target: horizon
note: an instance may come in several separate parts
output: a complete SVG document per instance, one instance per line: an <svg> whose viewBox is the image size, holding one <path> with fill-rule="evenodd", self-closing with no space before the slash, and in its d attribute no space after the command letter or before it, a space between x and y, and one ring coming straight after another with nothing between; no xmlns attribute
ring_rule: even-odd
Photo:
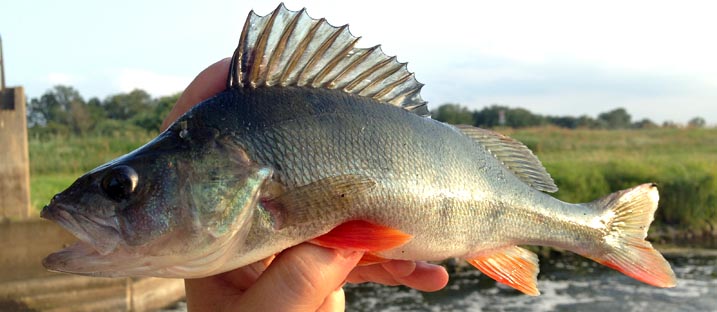
<svg viewBox="0 0 717 312"><path fill-rule="evenodd" d="M513 1L497 3L479 1L466 4L448 1L439 6L416 6L409 3L366 1L359 6L323 1L284 1L287 8L294 11L303 8L314 18L324 17L333 25L349 24L352 34L363 37L357 46L364 47L379 44L388 55L397 55L425 86L421 94L432 110L445 103L456 103L475 111L493 105L523 108L540 115L567 116L596 115L623 107L635 121L647 118L659 124L670 121L682 124L695 117L704 118L710 126L717 123L717 50L717 43L711 39L710 30L717 29L717 22L710 17L712 3L602 2L598 4L575 4L569 1L529 2ZM218 1L205 3L161 1L149 3L133 1L119 5L83 1L0 4L0 34L3 38L6 86L23 85L29 98L36 98L57 84L71 85L86 99L126 92L139 88L157 97L179 92L205 67L233 52L245 18L251 9L262 16L270 13L279 3L274 1ZM106 18L107 10L112 10L114 18Z"/></svg>

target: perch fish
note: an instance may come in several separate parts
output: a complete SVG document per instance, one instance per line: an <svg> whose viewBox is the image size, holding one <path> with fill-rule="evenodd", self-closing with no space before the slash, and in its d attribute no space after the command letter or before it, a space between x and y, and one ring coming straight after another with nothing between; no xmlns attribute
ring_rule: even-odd
<svg viewBox="0 0 717 312"><path fill-rule="evenodd" d="M226 90L196 105L156 138L140 148L86 173L42 209L41 217L57 222L80 239L76 244L46 257L43 263L50 270L95 276L146 276L193 278L213 275L253 263L304 241L333 248L365 251L361 264L379 263L391 259L435 261L453 257L462 258L487 275L526 294L537 295L537 255L518 245L544 245L570 250L658 288L675 286L675 277L668 262L644 239L660 198L655 184L648 183L614 193L589 203L570 204L546 194L559 189L533 153L522 143L493 131L467 126L453 126L431 119L418 82L403 64L383 53L379 46L359 49L347 26L334 27L322 19L313 19L304 11L290 11L282 5L266 17L250 12L232 59Z"/></svg>

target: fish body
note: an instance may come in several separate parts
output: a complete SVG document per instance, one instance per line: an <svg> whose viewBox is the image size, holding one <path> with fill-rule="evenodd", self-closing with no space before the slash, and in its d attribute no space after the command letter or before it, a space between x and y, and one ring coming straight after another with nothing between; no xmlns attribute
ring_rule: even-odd
<svg viewBox="0 0 717 312"><path fill-rule="evenodd" d="M189 114L200 120L211 119L218 103L229 103L226 112L236 107L241 110L231 114L240 118L228 120L227 129L244 129L234 137L245 147L249 157L263 166L273 168L274 179L289 191L334 177L362 177L374 183L370 189L355 195L350 207L329 203L316 204L316 209L301 209L305 215L283 218L281 228L286 230L283 236L295 238L289 245L308 240L346 221L364 220L413 234L413 239L399 248L381 253L395 259L441 260L450 257L464 257L475 251L504 247L507 241L522 244L534 244L542 240L558 241L562 234L548 232L549 226L536 227L531 219L538 215L555 225L565 222L587 222L586 208L561 202L523 183L487 150L452 126L369 100L329 90L301 88L283 88L278 96L293 100L280 115L269 105L237 106L230 103L244 102L270 103L269 99L277 96L277 90L265 89L233 91L218 96L215 103L206 104L207 115L199 117L201 107ZM257 245L271 245L276 233L272 227L264 226L264 235L255 235L268 239ZM573 233L562 233L563 239L574 242ZM534 233L525 231L535 227Z"/></svg>
<svg viewBox="0 0 717 312"><path fill-rule="evenodd" d="M423 116L428 112L419 94L421 86L403 65L376 49L354 49L355 38L343 27L336 28L301 12L290 12L282 6L266 17L249 14L228 78L227 90L195 106L153 141L86 174L44 208L41 216L57 221L80 238L79 244L49 256L43 263L52 270L99 276L127 276L202 277L241 267L307 241L323 246L366 251L363 263L377 263L388 259L439 260L454 257L465 259L492 278L529 294L536 295L537 256L517 245L546 245L570 250L614 268L641 281L661 287L672 287L676 281L667 261L644 240L659 198L655 185L646 184L585 204L567 204L544 193L558 190L549 175L529 149L519 142L492 131L465 126L451 126Z"/></svg>

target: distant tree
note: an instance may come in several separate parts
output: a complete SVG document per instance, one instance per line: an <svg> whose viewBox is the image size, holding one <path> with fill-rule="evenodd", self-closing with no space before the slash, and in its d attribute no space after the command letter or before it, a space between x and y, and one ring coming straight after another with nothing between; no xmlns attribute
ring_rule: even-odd
<svg viewBox="0 0 717 312"><path fill-rule="evenodd" d="M545 123L545 118L542 116L534 114L527 110L522 108L516 108L514 109L508 109L505 113L506 124L505 125L513 128L517 128L534 127L542 125Z"/></svg>
<svg viewBox="0 0 717 312"><path fill-rule="evenodd" d="M469 109L458 104L449 103L439 106L432 114L432 118L433 118L439 121L444 122L451 124L462 124L471 125L473 122L473 117L472 113Z"/></svg>
<svg viewBox="0 0 717 312"><path fill-rule="evenodd" d="M110 96L103 101L103 106L109 119L128 120L143 112L150 111L153 109L155 103L151 97L146 91L140 89L136 89L128 93L121 93Z"/></svg>
<svg viewBox="0 0 717 312"><path fill-rule="evenodd" d="M605 122L602 120L595 119L591 117L586 115L583 115L577 118L577 128L588 128L592 129L599 128L605 128Z"/></svg>
<svg viewBox="0 0 717 312"><path fill-rule="evenodd" d="M679 128L679 125L673 121L669 120L667 120L663 122L662 125L663 128Z"/></svg>
<svg viewBox="0 0 717 312"><path fill-rule="evenodd" d="M611 111L599 114L598 119L604 122L606 127L612 129L622 129L629 128L631 124L631 117L624 108L618 108Z"/></svg>
<svg viewBox="0 0 717 312"><path fill-rule="evenodd" d="M77 90L69 86L57 85L43 94L39 99L35 98L31 99L28 105L28 123L30 127L42 126L46 126L50 125L52 129L57 129L57 132L64 132L68 129L77 134L84 133L93 126L94 122L84 100Z"/></svg>
<svg viewBox="0 0 717 312"><path fill-rule="evenodd" d="M658 125L649 119L645 118L641 120L634 123L633 123L632 127L634 128L641 129L645 129L654 128L658 127Z"/></svg>
<svg viewBox="0 0 717 312"><path fill-rule="evenodd" d="M706 124L706 120L701 117L694 117L688 121L688 127L693 128L704 128Z"/></svg>
<svg viewBox="0 0 717 312"><path fill-rule="evenodd" d="M493 105L489 107L486 107L479 111L475 111L473 114L474 125L479 127L486 128L491 128L496 127L500 125L500 114L506 114L506 112L511 109L505 106Z"/></svg>
<svg viewBox="0 0 717 312"><path fill-rule="evenodd" d="M547 123L563 128L566 128L573 129L577 127L577 118L569 116L548 116L546 117L545 118Z"/></svg>
<svg viewBox="0 0 717 312"><path fill-rule="evenodd" d="M130 120L133 124L142 128L148 131L158 131L162 122L179 98L182 93L177 93L173 95L162 97L156 100L151 110L146 110L138 114Z"/></svg>
<svg viewBox="0 0 717 312"><path fill-rule="evenodd" d="M92 118L96 121L98 121L107 118L107 114L105 108L104 108L101 100L96 97L95 97L88 99L86 107L91 117Z"/></svg>
<svg viewBox="0 0 717 312"><path fill-rule="evenodd" d="M490 128L498 126L506 126L514 128L520 128L540 126L546 123L546 118L540 115L535 114L523 108L510 108L505 106L493 105L473 113L474 125L485 128Z"/></svg>

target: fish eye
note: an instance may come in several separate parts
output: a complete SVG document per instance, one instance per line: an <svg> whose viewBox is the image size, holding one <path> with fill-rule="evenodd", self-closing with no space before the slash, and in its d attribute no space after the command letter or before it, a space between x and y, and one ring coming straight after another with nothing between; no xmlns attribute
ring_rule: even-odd
<svg viewBox="0 0 717 312"><path fill-rule="evenodd" d="M109 198L115 201L120 201L128 198L135 191L138 181L138 176L135 170L128 166L122 165L111 169L103 178L101 182L101 188Z"/></svg>

